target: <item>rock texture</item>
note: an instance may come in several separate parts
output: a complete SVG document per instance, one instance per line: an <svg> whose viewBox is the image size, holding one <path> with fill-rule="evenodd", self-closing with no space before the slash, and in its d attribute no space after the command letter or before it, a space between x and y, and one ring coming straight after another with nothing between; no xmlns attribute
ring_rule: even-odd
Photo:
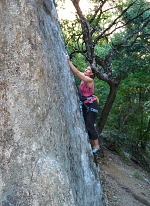
<svg viewBox="0 0 150 206"><path fill-rule="evenodd" d="M66 61L64 44L61 38L61 34L58 20L53 0L0 0L1 18L1 47L0 94L0 121L1 125L0 129L1 169L1 176L0 187L1 191L0 204L4 206L103 206L101 186L97 168L93 161L93 158L79 107L73 76L70 71Z"/></svg>

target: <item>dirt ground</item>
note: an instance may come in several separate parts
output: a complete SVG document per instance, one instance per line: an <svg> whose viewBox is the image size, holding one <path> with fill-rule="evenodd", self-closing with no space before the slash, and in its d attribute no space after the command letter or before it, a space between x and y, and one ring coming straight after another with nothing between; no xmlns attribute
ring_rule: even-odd
<svg viewBox="0 0 150 206"><path fill-rule="evenodd" d="M147 205L150 206L150 175L146 172L140 167L131 161L129 160L125 160L114 153L106 149L104 151L104 157L99 159L98 164L98 166L100 170L100 174L106 206L143 206Z"/></svg>

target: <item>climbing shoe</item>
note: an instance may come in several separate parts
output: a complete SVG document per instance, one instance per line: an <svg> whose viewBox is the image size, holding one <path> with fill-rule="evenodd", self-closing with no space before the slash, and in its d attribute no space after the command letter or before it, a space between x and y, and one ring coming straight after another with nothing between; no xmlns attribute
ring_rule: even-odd
<svg viewBox="0 0 150 206"><path fill-rule="evenodd" d="M100 152L100 148L93 147L92 150L93 154L98 154L96 153Z"/></svg>

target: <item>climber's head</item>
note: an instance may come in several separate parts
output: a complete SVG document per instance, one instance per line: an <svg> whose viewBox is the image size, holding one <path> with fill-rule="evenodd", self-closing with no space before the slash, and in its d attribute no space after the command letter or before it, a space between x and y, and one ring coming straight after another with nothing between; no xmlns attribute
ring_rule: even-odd
<svg viewBox="0 0 150 206"><path fill-rule="evenodd" d="M87 66L84 72L85 76L88 76L94 79L95 75L94 71L92 70L91 66Z"/></svg>

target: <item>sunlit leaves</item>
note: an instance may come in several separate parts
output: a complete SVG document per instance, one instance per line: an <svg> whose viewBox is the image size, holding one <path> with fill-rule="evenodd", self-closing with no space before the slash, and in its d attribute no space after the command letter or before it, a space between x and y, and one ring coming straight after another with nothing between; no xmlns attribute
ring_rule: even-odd
<svg viewBox="0 0 150 206"><path fill-rule="evenodd" d="M100 56L100 57L103 61L109 53L109 52L111 48L111 46L110 45L105 43L101 43L101 44L96 45L94 49L95 54L99 56Z"/></svg>

